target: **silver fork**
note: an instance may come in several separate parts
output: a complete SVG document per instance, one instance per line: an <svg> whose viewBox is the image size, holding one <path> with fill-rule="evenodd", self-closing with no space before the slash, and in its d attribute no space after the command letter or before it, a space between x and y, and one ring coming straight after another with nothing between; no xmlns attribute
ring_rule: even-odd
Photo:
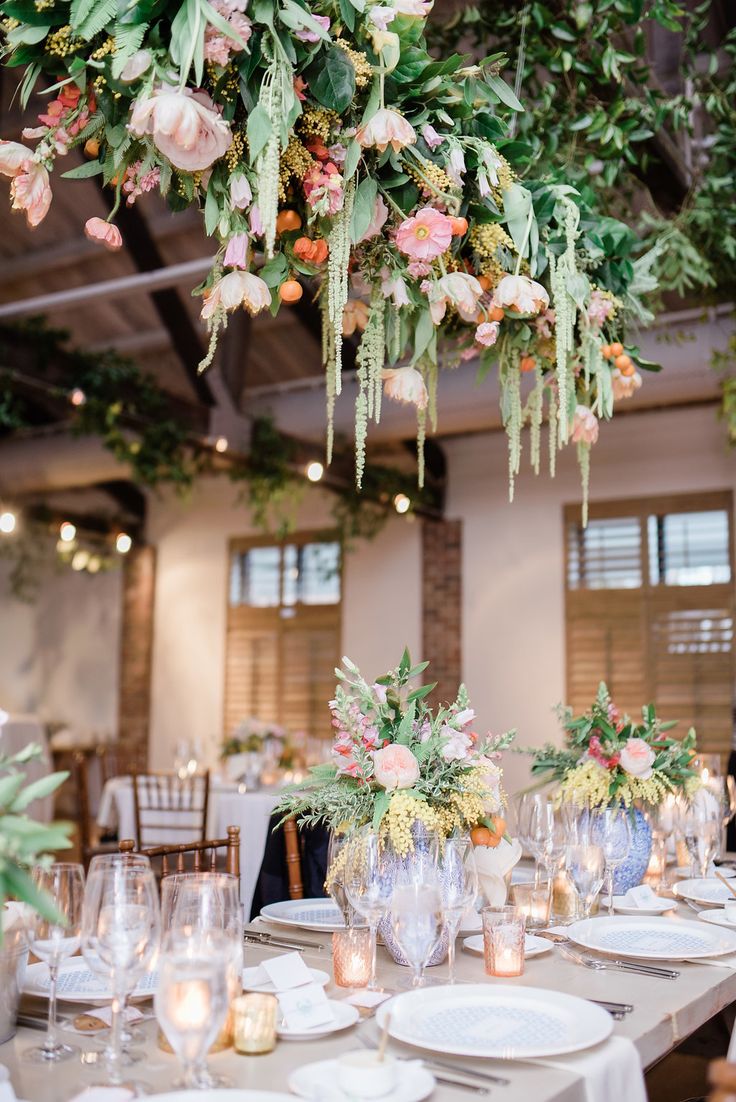
<svg viewBox="0 0 736 1102"><path fill-rule="evenodd" d="M563 956L592 970L615 970L673 980L679 977L680 973L677 971L643 963L623 960L612 960L597 958L581 953L577 953L562 943L558 943L558 949Z"/></svg>

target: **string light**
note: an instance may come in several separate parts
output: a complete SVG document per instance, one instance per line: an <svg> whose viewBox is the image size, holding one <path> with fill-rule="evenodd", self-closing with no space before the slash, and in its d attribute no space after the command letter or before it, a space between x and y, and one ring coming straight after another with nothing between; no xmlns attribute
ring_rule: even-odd
<svg viewBox="0 0 736 1102"><path fill-rule="evenodd" d="M90 559L90 555L88 551L81 549L74 553L71 562L72 569L76 571L83 571L87 566Z"/></svg>
<svg viewBox="0 0 736 1102"><path fill-rule="evenodd" d="M228 448L228 439L224 436L219 436L216 440L214 444L215 450L219 453L225 453Z"/></svg>
<svg viewBox="0 0 736 1102"><path fill-rule="evenodd" d="M0 533L6 534L10 534L15 530L16 524L16 515L11 511L6 511L0 514Z"/></svg>
<svg viewBox="0 0 736 1102"><path fill-rule="evenodd" d="M324 474L324 468L322 463L316 460L309 463L306 468L306 475L309 480L316 483L321 480Z"/></svg>
<svg viewBox="0 0 736 1102"><path fill-rule="evenodd" d="M393 504L397 513L402 514L407 513L411 505L411 501L409 497L402 493L397 493L393 499Z"/></svg>
<svg viewBox="0 0 736 1102"><path fill-rule="evenodd" d="M69 543L75 540L77 530L74 524L65 520L60 526L59 533L62 542Z"/></svg>
<svg viewBox="0 0 736 1102"><path fill-rule="evenodd" d="M121 532L117 535L115 544L117 552L121 554L126 554L131 550L132 544L132 539L130 535L124 532Z"/></svg>
<svg viewBox="0 0 736 1102"><path fill-rule="evenodd" d="M87 399L85 393L82 389L77 387L70 391L69 396L70 404L76 407L80 407L86 404Z"/></svg>
<svg viewBox="0 0 736 1102"><path fill-rule="evenodd" d="M102 566L102 562L99 556L95 555L90 555L86 568L89 573L94 574L98 572Z"/></svg>

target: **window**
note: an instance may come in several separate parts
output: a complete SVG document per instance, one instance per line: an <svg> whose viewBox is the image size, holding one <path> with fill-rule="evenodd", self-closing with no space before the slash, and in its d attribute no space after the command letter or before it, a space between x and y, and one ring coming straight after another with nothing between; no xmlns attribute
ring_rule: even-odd
<svg viewBox="0 0 736 1102"><path fill-rule="evenodd" d="M592 504L588 529L581 528L577 506L565 509L567 699L577 712L590 705L599 680L605 679L622 708L636 717L642 704L654 701L663 718L680 720L679 732L695 725L703 749L726 750L731 741L734 694L734 603L731 493L708 494Z"/></svg>
<svg viewBox="0 0 736 1102"><path fill-rule="evenodd" d="M341 546L338 541L304 536L277 545L258 541L234 540L230 543L225 686L225 732L232 731L242 719L250 716L283 725L293 734L329 738L331 733L327 703L334 691L334 669L340 657L341 595Z"/></svg>

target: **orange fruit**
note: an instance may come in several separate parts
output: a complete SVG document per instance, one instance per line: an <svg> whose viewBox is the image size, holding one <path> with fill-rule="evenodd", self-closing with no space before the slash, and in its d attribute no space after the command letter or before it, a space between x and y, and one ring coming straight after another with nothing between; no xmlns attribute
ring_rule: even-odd
<svg viewBox="0 0 736 1102"><path fill-rule="evenodd" d="M492 282L488 276L481 274L476 277L478 282L482 288L484 292L489 292L492 288Z"/></svg>
<svg viewBox="0 0 736 1102"><path fill-rule="evenodd" d="M302 224L301 218L297 212L293 210L287 209L280 212L277 217L276 222L276 229L278 234L286 232L298 230Z"/></svg>
<svg viewBox="0 0 736 1102"><path fill-rule="evenodd" d="M463 236L468 231L468 222L466 218L462 217L451 217L450 219L453 236Z"/></svg>
<svg viewBox="0 0 736 1102"><path fill-rule="evenodd" d="M499 322L504 319L505 315L503 308L496 306L491 306L488 312L488 317L491 322Z"/></svg>
<svg viewBox="0 0 736 1102"><path fill-rule="evenodd" d="M626 354L624 353L617 356L614 361L615 366L624 374L628 369L632 367L632 363L631 358Z"/></svg>
<svg viewBox="0 0 736 1102"><path fill-rule="evenodd" d="M500 816L494 816L491 818L492 830L497 836L503 836L506 830L506 820Z"/></svg>
<svg viewBox="0 0 736 1102"><path fill-rule="evenodd" d="M610 345L610 355L615 358L619 356L624 352L623 345L619 342L615 342Z"/></svg>
<svg viewBox="0 0 736 1102"><path fill-rule="evenodd" d="M521 358L519 364L521 372L530 372L535 370L536 366L536 359L532 356L527 355Z"/></svg>
<svg viewBox="0 0 736 1102"><path fill-rule="evenodd" d="M485 826L475 826L470 833L471 841L474 846L494 846L493 836L490 830Z"/></svg>
<svg viewBox="0 0 736 1102"><path fill-rule="evenodd" d="M99 143L95 138L90 138L85 142L84 149L85 155L90 158L96 158L99 153Z"/></svg>
<svg viewBox="0 0 736 1102"><path fill-rule="evenodd" d="M601 346L601 353L604 358L609 359L611 356L611 346L608 344Z"/></svg>
<svg viewBox="0 0 736 1102"><path fill-rule="evenodd" d="M300 300L303 294L303 289L300 283L294 279L288 279L279 287L279 296L282 301L289 304L294 303Z"/></svg>

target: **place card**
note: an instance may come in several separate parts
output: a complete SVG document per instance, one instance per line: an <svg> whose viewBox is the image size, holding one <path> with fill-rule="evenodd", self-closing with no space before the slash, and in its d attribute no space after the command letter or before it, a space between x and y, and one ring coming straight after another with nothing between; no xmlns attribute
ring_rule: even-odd
<svg viewBox="0 0 736 1102"><path fill-rule="evenodd" d="M253 987L264 985L270 982L276 992L280 992L312 983L312 975L299 952L291 952L262 962L258 967L249 985Z"/></svg>
<svg viewBox="0 0 736 1102"><path fill-rule="evenodd" d="M627 905L647 909L658 906L659 899L649 885L643 884L631 888L626 892L624 898Z"/></svg>
<svg viewBox="0 0 736 1102"><path fill-rule="evenodd" d="M286 1028L295 1031L306 1030L324 1025L329 1025L335 1021L335 1016L322 986L314 982L307 985L281 992L277 995Z"/></svg>
<svg viewBox="0 0 736 1102"><path fill-rule="evenodd" d="M343 1000L344 1002L355 1006L359 1008L370 1009L378 1006L385 1001L393 997L393 992L374 991L365 989L359 991Z"/></svg>

